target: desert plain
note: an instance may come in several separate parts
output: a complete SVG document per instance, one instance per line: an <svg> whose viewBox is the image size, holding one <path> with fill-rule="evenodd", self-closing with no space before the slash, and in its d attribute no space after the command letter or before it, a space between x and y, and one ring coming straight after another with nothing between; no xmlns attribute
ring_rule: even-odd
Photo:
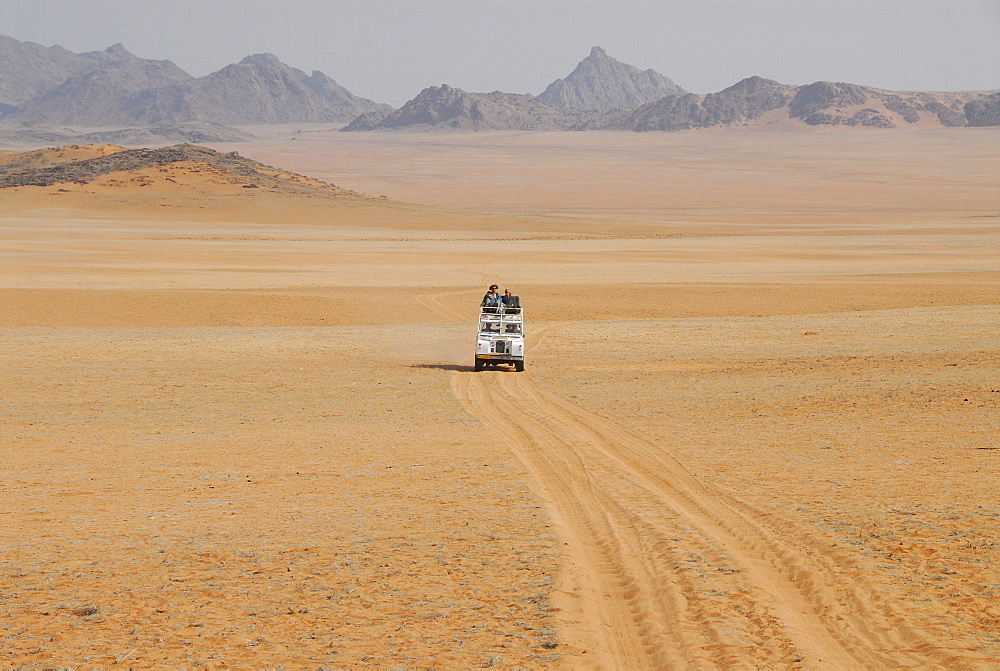
<svg viewBox="0 0 1000 671"><path fill-rule="evenodd" d="M997 668L1000 664L1000 335L1000 133L995 129L704 130L675 133L579 133L349 134L308 126L254 128L258 141L213 147L336 184L351 192L313 196L256 188L189 164L75 184L3 189L0 202L0 666L28 668L470 667L632 669L703 668ZM479 298L492 281L520 296L526 314L527 370L472 370Z"/></svg>

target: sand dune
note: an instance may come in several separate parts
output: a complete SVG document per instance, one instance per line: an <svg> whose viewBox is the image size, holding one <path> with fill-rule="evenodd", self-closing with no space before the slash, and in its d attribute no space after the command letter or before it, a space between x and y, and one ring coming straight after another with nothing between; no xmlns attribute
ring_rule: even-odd
<svg viewBox="0 0 1000 671"><path fill-rule="evenodd" d="M560 668L991 668L1000 663L997 453L1000 357L1000 224L995 189L998 134L990 130L804 133L561 134L347 136L317 129L239 147L255 160L375 196L249 188L191 164L75 184L0 190L0 333L4 349L0 394L0 661L13 666L408 666ZM512 287L527 307L529 353L526 373L471 370L474 306L492 281Z"/></svg>

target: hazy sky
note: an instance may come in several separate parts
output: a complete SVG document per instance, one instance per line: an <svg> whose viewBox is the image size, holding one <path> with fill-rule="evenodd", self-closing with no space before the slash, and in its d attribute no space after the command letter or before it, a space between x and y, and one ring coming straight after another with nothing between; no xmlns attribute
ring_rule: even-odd
<svg viewBox="0 0 1000 671"><path fill-rule="evenodd" d="M567 75L598 44L613 57L644 69L653 68L694 93L717 91L753 74L793 85L821 80L843 81L896 90L979 90L1000 88L1000 0L701 0L695 1L431 0L0 0L0 34L49 46L57 43L75 52L98 50L120 42L139 57L171 60L195 76L207 74L252 53L271 52L290 65L306 71L321 70L358 95L399 106L427 86L445 83L471 91L503 91L538 94L553 80Z"/></svg>

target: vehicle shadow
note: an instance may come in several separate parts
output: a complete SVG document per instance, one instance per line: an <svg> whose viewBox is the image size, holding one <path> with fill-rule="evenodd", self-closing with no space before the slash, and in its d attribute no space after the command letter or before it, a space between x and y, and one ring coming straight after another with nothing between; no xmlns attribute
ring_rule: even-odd
<svg viewBox="0 0 1000 671"><path fill-rule="evenodd" d="M475 370L474 366L470 365L450 364L410 364L411 369L412 368L437 369L442 370L466 372L474 372Z"/></svg>

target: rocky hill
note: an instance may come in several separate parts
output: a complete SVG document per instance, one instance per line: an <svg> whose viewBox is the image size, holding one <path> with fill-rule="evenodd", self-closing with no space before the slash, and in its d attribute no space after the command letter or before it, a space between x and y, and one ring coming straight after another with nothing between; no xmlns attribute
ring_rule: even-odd
<svg viewBox="0 0 1000 671"><path fill-rule="evenodd" d="M412 130L436 129L453 131L512 130L570 130L597 127L607 114L558 107L527 94L514 94L497 91L490 93L472 93L445 85L438 87L428 87L398 110L362 115L341 130L348 131L389 130L407 129Z"/></svg>
<svg viewBox="0 0 1000 671"><path fill-rule="evenodd" d="M55 91L66 84L65 93L72 99L73 90L85 85L94 87L109 86L121 93L135 91L148 86L149 82L168 83L193 78L170 61L156 61L138 58L129 53L122 45L117 44L104 50L77 54L59 46L47 47L31 42L22 42L0 34L0 105L8 112ZM107 74L103 77L96 74L107 69Z"/></svg>
<svg viewBox="0 0 1000 671"><path fill-rule="evenodd" d="M787 106L794 96L794 87L781 85L777 82L758 77L751 77L717 93L702 95L690 94L672 95L642 106L630 114L614 122L611 128L617 130L650 131L654 130L671 131L712 126L730 125L742 121L757 119L767 113Z"/></svg>
<svg viewBox="0 0 1000 671"><path fill-rule="evenodd" d="M126 50L120 43L104 51L83 55L88 65L55 87L19 105L7 117L39 122L88 126L104 126L125 121L125 117L121 112L121 102L139 91L188 82L194 78L170 61L158 61L138 58Z"/></svg>
<svg viewBox="0 0 1000 671"><path fill-rule="evenodd" d="M169 124L187 122L212 122L224 124L254 124L311 122L346 122L366 112L392 109L385 105L355 96L324 73L315 71L310 75L284 64L271 54L256 54L204 77L194 78L171 62L137 58L119 44L97 53L75 54L58 46L48 48L0 35L0 118L27 122L102 127Z"/></svg>
<svg viewBox="0 0 1000 671"><path fill-rule="evenodd" d="M252 134L230 127L210 122L194 122L163 124L150 127L133 127L111 130L83 132L69 128L48 124L11 121L0 121L0 146L11 147L30 147L87 144L142 145L162 145L179 143L234 142L248 141L255 138Z"/></svg>
<svg viewBox="0 0 1000 671"><path fill-rule="evenodd" d="M61 183L86 184L112 174L122 173L121 179L160 167L183 164L188 167L188 172L210 171L215 180L221 176L230 182L248 188L271 187L285 192L308 193L323 192L341 194L351 193L330 184L277 169L243 157L235 152L223 154L207 148L188 144L183 144L157 149L128 149L104 146L81 147L75 146L41 150L19 154L0 155L0 188L32 186L49 186ZM142 176L145 181L151 178Z"/></svg>
<svg viewBox="0 0 1000 671"><path fill-rule="evenodd" d="M666 77L651 69L644 71L610 57L602 48L595 46L588 57L581 61L573 72L565 78L554 81L538 96L538 100L562 107L590 110L606 110L635 108L671 95L687 93L682 88Z"/></svg>
<svg viewBox="0 0 1000 671"><path fill-rule="evenodd" d="M59 46L47 47L31 42L22 42L7 36L0 35L0 116L21 104L56 87L81 69L81 57Z"/></svg>
<svg viewBox="0 0 1000 671"><path fill-rule="evenodd" d="M955 127L969 125L971 120L966 111L971 103L973 111L979 110L978 103L989 98L986 94L973 92L960 93L894 92L845 83L819 82L804 86L791 86L758 77L751 77L717 93L702 95L689 94L670 96L644 106L605 127L620 130L647 131L658 130L667 131L718 126L783 124L860 126L890 128L912 125ZM975 118L989 118L988 112ZM988 108L988 103L983 103L982 109Z"/></svg>
<svg viewBox="0 0 1000 671"><path fill-rule="evenodd" d="M210 121L227 124L270 124L304 122L346 122L366 112L391 110L388 106L355 96L321 72L316 71L311 75L286 65L272 54L256 54L204 77L176 85L150 89L130 97L122 103L122 108L130 122L154 124L175 121Z"/></svg>
<svg viewBox="0 0 1000 671"><path fill-rule="evenodd" d="M989 95L985 95L966 103L963 110L969 126L1000 126L1000 92Z"/></svg>

